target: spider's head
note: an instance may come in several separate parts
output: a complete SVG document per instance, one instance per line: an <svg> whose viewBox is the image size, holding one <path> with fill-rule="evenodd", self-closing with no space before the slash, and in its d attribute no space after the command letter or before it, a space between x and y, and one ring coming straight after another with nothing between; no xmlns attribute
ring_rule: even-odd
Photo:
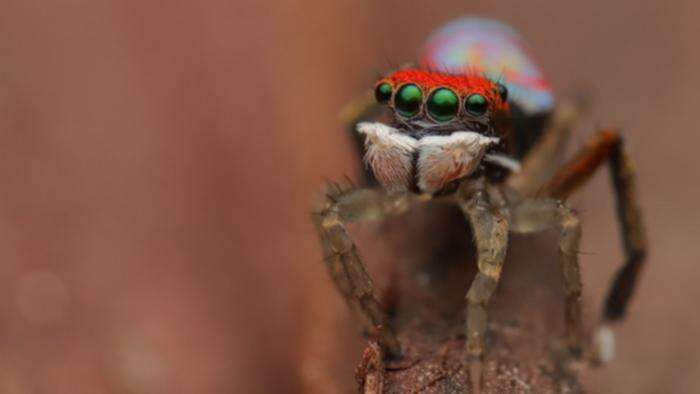
<svg viewBox="0 0 700 394"><path fill-rule="evenodd" d="M400 70L377 82L375 89L375 96L378 102L388 105L393 112L397 129L409 135L420 138L425 135L445 135L457 131L469 131L490 136L500 136L501 130L496 126L498 117L508 112L507 96L508 92L505 86L480 75L456 75L424 70Z"/></svg>
<svg viewBox="0 0 700 394"><path fill-rule="evenodd" d="M504 167L514 164L499 156L504 149L506 127L499 127L508 112L506 87L479 75L454 75L430 71L414 70L401 70L378 81L375 87L376 99L390 108L394 116L394 124L370 123L358 123L358 132L366 136L366 152L365 159L378 181L386 188L393 191L411 190L434 194L453 190L457 181L470 175L482 167L482 161L490 161Z"/></svg>

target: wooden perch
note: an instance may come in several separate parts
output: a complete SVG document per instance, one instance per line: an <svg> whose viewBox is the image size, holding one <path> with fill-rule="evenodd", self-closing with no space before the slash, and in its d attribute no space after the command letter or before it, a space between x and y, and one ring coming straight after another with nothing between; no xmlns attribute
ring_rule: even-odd
<svg viewBox="0 0 700 394"><path fill-rule="evenodd" d="M469 283L475 272L475 260L467 226L459 224L462 219L459 212L439 207L425 210L416 223L416 213L388 222L380 233L385 234L391 229L403 229L397 238L395 230L390 237L395 242L400 238L401 257L392 259L402 262L395 269L385 301L393 316L392 324L403 346L403 358L385 361L378 346L370 341L356 370L356 377L361 393L456 393L473 392L464 351L464 297ZM492 312L487 339L488 348L484 363L482 392L491 393L563 392L572 393L583 391L577 377L585 367L583 362L571 361L560 343L564 332L563 299L555 236L549 235L512 238L501 285L490 307ZM468 253L452 253L457 250L466 250ZM431 226L421 228L431 222Z"/></svg>

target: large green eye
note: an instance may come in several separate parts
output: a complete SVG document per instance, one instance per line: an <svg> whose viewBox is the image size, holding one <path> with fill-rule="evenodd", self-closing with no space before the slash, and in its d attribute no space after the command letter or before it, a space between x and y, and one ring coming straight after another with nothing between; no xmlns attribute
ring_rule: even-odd
<svg viewBox="0 0 700 394"><path fill-rule="evenodd" d="M375 97L378 103L386 103L390 100L392 93L392 86L388 83L380 83L375 89Z"/></svg>
<svg viewBox="0 0 700 394"><path fill-rule="evenodd" d="M473 115L478 116L484 115L488 109L488 103L486 99L483 95L479 94L473 94L466 98L465 104L467 112Z"/></svg>
<svg viewBox="0 0 700 394"><path fill-rule="evenodd" d="M407 84L399 89L394 99L394 104L398 113L405 117L412 117L419 113L422 103L422 92L420 88L413 84Z"/></svg>
<svg viewBox="0 0 700 394"><path fill-rule="evenodd" d="M438 121L442 121L442 122L451 120L457 113L459 109L459 98L452 90L445 88L439 88L433 92L428 100L427 107L429 113L432 118Z"/></svg>

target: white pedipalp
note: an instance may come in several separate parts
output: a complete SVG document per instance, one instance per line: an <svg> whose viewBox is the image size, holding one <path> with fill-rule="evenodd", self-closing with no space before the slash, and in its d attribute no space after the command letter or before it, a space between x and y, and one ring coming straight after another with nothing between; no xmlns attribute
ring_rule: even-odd
<svg viewBox="0 0 700 394"><path fill-rule="evenodd" d="M498 138L484 136L478 133L469 131L459 131L446 136L427 136L418 141L418 147L419 153L417 167L418 181L417 186L421 191L429 193L437 192L449 182L467 176L477 168L488 147L499 142Z"/></svg>
<svg viewBox="0 0 700 394"><path fill-rule="evenodd" d="M413 164L413 155L418 145L418 141L390 126L376 122L362 122L357 125L357 131L367 137L365 142L366 152L364 160L371 169L379 182L389 191L407 191L412 180Z"/></svg>

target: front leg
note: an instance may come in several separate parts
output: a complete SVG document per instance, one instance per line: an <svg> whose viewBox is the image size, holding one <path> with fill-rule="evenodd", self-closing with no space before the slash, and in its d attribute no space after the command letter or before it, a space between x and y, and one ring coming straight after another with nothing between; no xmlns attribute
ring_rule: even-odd
<svg viewBox="0 0 700 394"><path fill-rule="evenodd" d="M345 224L349 222L360 221L377 220L389 215L403 213L423 197L410 194L388 194L380 190L368 189L343 190L336 186L330 186L322 209L312 217L322 244L330 274L349 306L357 315L366 334L377 340L384 353L390 356L400 356L400 345L394 333L388 325L387 317L374 293L372 281L359 255L355 244L347 232Z"/></svg>
<svg viewBox="0 0 700 394"><path fill-rule="evenodd" d="M471 190L467 187L463 187L458 194L459 205L471 223L478 256L478 271L466 296L467 303L466 346L467 354L473 358L481 359L485 349L485 336L488 320L488 304L497 287L505 258L508 240L509 219L505 209L500 201L496 201L488 196L482 181L474 183L475 188Z"/></svg>

